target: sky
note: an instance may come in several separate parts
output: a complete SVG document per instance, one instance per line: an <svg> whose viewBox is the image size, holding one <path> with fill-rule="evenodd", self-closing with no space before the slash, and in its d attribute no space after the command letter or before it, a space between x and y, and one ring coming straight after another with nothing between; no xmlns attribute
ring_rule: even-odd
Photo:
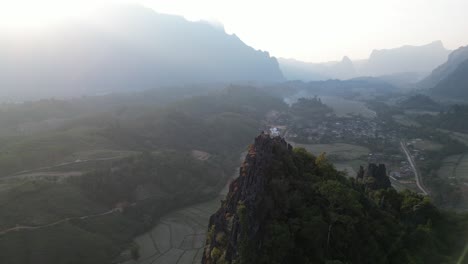
<svg viewBox="0 0 468 264"><path fill-rule="evenodd" d="M247 44L257 49L268 51L273 56L316 62L339 60L345 55L353 59L367 59L373 49L393 48L405 45L422 45L437 40L442 40L446 48L455 49L468 44L468 20L465 15L468 8L468 0L286 0L155 0L0 0L0 29L15 31L37 30L65 19L82 17L110 3L137 3L151 8L158 12L181 15L191 21L206 20L221 23L229 34L235 34Z"/></svg>

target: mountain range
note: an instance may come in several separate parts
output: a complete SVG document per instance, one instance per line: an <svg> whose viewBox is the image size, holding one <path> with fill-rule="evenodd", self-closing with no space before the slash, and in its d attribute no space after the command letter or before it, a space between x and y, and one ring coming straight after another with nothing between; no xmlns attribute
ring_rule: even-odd
<svg viewBox="0 0 468 264"><path fill-rule="evenodd" d="M416 82L429 73L435 68L446 61L450 51L445 48L440 40L425 45L419 46L404 46L392 49L374 50L368 59L353 61L345 56L340 62L314 63L309 63L286 59L279 58L280 66L284 74L287 79L296 79L308 81L312 80L339 79L347 79L360 76L384 77L390 79L402 80Z"/></svg>
<svg viewBox="0 0 468 264"><path fill-rule="evenodd" d="M246 83L273 83L288 80L319 81L333 79L351 79L363 76L375 77L396 87L409 87L434 88L434 94L443 93L444 87L449 86L456 90L465 75L463 69L456 71L457 67L468 58L468 47L462 47L451 54L439 40L423 46L405 46L393 49L374 50L368 59L353 61L345 55L340 62L312 63L289 59L271 57L268 52L257 50L247 45L235 35L227 34L222 27L201 21L192 22L178 16L157 13L151 9L136 5L109 8L99 12L91 22L73 21L37 34L17 34L0 32L0 101L23 100L51 97L70 97L142 90L172 86L182 86L191 84ZM452 74L457 74L456 81L448 80L436 87L440 82ZM450 92L453 97L458 92Z"/></svg>
<svg viewBox="0 0 468 264"><path fill-rule="evenodd" d="M459 64L455 70L446 77L439 82L430 92L434 95L438 95L444 97L464 100L468 99L468 59Z"/></svg>
<svg viewBox="0 0 468 264"><path fill-rule="evenodd" d="M432 73L419 83L419 86L425 88L433 88L441 81L446 78L455 71L460 64L466 60L468 60L468 46L464 46L466 47L461 47L451 53L448 57L447 61L436 68L431 72Z"/></svg>
<svg viewBox="0 0 468 264"><path fill-rule="evenodd" d="M287 79L292 80L315 81L325 80L330 79L348 79L356 76L357 74L354 66L352 61L346 56L340 61L331 62L323 63L309 63L300 61L293 59L288 59L280 58L278 59L280 67L283 73Z"/></svg>
<svg viewBox="0 0 468 264"><path fill-rule="evenodd" d="M157 13L150 9L139 6L121 6L107 9L96 15L95 22L70 22L65 25L37 34L24 35L0 33L0 97L16 96L27 98L33 94L40 97L49 96L72 96L147 89L168 85L182 85L192 83L245 82L252 81L263 82L282 81L283 77L276 60L267 52L256 50L246 45L235 35L228 35L223 28L214 26L206 22L190 22L181 17Z"/></svg>
<svg viewBox="0 0 468 264"><path fill-rule="evenodd" d="M468 99L468 46L461 47L451 53L446 62L433 70L431 74L417 84L417 87L425 91L431 95L444 98L461 100Z"/></svg>

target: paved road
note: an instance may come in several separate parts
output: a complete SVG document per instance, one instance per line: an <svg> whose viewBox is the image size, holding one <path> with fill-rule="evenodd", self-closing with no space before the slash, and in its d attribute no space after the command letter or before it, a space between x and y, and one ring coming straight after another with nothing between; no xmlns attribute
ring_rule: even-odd
<svg viewBox="0 0 468 264"><path fill-rule="evenodd" d="M414 172L415 176L416 183L418 187L424 195L428 195L428 192L424 186L421 176L409 151L406 146L406 142L402 141L400 143L401 147L405 153L405 154L407 157L407 159Z"/></svg>

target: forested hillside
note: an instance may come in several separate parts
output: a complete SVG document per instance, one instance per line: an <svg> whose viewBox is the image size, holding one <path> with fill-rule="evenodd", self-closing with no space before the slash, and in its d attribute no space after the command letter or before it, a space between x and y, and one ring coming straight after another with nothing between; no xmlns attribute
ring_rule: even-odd
<svg viewBox="0 0 468 264"><path fill-rule="evenodd" d="M328 163L324 154L316 157L302 149L294 149L282 138L261 134L250 148L237 179L232 183L228 194L220 209L210 219L206 248L203 263L407 263L455 263L463 250L466 241L468 220L467 216L456 216L439 211L431 202L429 198L409 191L399 193L391 187L384 165L371 164L365 172L362 168L356 178L347 178Z"/></svg>

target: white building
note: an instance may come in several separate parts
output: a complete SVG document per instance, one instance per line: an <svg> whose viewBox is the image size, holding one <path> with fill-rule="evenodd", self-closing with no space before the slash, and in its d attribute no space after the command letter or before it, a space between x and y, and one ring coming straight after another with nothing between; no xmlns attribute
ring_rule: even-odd
<svg viewBox="0 0 468 264"><path fill-rule="evenodd" d="M279 136L280 136L280 132L278 128L276 127L272 127L274 128L270 128L270 135L274 137Z"/></svg>

